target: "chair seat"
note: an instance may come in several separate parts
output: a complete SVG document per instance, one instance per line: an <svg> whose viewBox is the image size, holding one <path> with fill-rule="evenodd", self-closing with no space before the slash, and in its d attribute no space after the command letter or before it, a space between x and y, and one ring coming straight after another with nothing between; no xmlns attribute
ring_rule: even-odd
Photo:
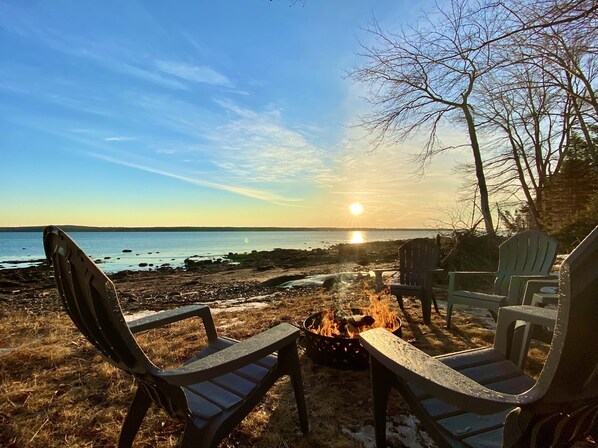
<svg viewBox="0 0 598 448"><path fill-rule="evenodd" d="M431 397L421 389L408 384L408 386L415 400L419 402L420 411L437 426L438 431L444 433L447 437L472 447L502 447L502 427L506 417L511 409L490 415L481 415L465 412L455 406L436 398ZM475 349L437 357L441 361L447 365L491 389L502 392L516 394L524 392L533 386L535 381L496 350L491 348Z"/></svg>
<svg viewBox="0 0 598 448"><path fill-rule="evenodd" d="M250 396L254 393L263 382L271 377L277 362L277 355L270 355L256 362L239 369L214 378L210 380L184 387L185 395L189 409L196 418L194 419L196 426L203 427L213 419L225 420L231 414ZM195 356L188 360L185 364L201 359L236 343L233 339L219 337Z"/></svg>
<svg viewBox="0 0 598 448"><path fill-rule="evenodd" d="M464 290L459 290L452 293L453 297L458 298L472 299L478 301L482 301L491 303L496 304L506 301L506 296L490 294L483 293Z"/></svg>
<svg viewBox="0 0 598 448"><path fill-rule="evenodd" d="M391 289L391 294L394 294L394 291L400 291L406 293L404 294L413 293L421 293L424 289L422 285L411 285L396 283L389 283L389 285Z"/></svg>

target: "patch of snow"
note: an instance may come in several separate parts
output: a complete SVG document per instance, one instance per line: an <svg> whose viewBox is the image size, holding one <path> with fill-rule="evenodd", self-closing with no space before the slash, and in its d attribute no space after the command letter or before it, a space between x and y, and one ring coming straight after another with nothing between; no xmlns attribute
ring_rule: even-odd
<svg viewBox="0 0 598 448"><path fill-rule="evenodd" d="M278 286L280 288L286 288L312 286L319 287L323 286L324 282L331 279L341 282L347 282L366 276L370 276L370 273L366 272L340 272L342 273L326 274L322 274L310 276L301 279L288 281Z"/></svg>
<svg viewBox="0 0 598 448"><path fill-rule="evenodd" d="M211 307L211 312L214 316L216 314L237 311L243 311L247 310L264 308L268 306L269 304L265 302L251 302L240 305L236 305L230 306L231 305L226 305L222 308Z"/></svg>
<svg viewBox="0 0 598 448"><path fill-rule="evenodd" d="M437 446L430 436L424 431L419 429L419 422L415 416L404 414L399 414L386 421L386 436L387 446L398 448L406 447L415 448L436 448ZM366 425L353 432L347 428L343 428L342 432L349 437L363 444L363 448L375 448L375 428L371 425Z"/></svg>
<svg viewBox="0 0 598 448"><path fill-rule="evenodd" d="M125 321L128 322L145 317L153 315L161 311L158 311L157 311L144 310L133 313L124 315Z"/></svg>
<svg viewBox="0 0 598 448"><path fill-rule="evenodd" d="M466 305L460 304L455 304L452 311L458 310L464 314L468 314L480 320L485 328L492 330L496 330L496 323L487 309L472 307ZM446 316L446 302L438 300L438 304L439 308L442 314Z"/></svg>

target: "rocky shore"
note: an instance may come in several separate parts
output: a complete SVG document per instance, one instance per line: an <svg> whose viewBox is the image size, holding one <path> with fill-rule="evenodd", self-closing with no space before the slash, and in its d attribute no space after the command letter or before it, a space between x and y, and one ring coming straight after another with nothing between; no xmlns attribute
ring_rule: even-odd
<svg viewBox="0 0 598 448"><path fill-rule="evenodd" d="M279 300L303 294L309 286L293 288L279 288L278 286L286 281L311 275L344 272L366 272L374 266L391 265L395 260L400 241L387 241L358 244L340 244L327 249L302 250L280 249L242 254L230 253L227 261L212 262L208 261L197 262L189 257L185 268L160 268L148 271L124 271L108 275L116 286L123 309L127 312L146 310L160 310L190 303L206 303L234 301L239 304L259 296L261 300ZM35 267L0 270L0 314L5 315L18 311L38 314L62 309L49 265L45 264Z"/></svg>

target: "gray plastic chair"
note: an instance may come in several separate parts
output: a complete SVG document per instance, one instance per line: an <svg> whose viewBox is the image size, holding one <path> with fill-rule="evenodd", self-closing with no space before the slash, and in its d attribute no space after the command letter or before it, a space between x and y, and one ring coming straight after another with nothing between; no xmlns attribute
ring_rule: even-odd
<svg viewBox="0 0 598 448"><path fill-rule="evenodd" d="M181 443L182 447L214 447L249 413L277 379L284 375L290 376L298 408L301 429L305 433L309 430L299 360L296 347L299 330L290 324L281 324L242 342L218 336L208 307L196 305L163 312L126 324L113 283L76 244L70 237L58 228L50 226L44 231L44 246L47 258L52 265L57 285L65 309L77 327L111 364L132 375L135 379L138 387L120 434L119 447L130 447L149 407L153 403L165 410L169 415L184 422L185 428ZM164 370L153 364L138 345L132 334L159 327L191 317L202 318L209 344L179 368Z"/></svg>
<svg viewBox="0 0 598 448"><path fill-rule="evenodd" d="M497 334L493 348L472 349L433 358L383 329L375 329L360 334L360 341L370 354L377 447L385 447L385 415L390 388L396 387L440 447L537 447L568 446L591 435L598 436L598 260L598 226L566 259L560 269L558 306L556 311L525 305L503 307L499 310ZM534 315L532 322L548 324L556 318L553 340L544 366L536 382L510 361L509 339L517 320L525 318Z"/></svg>
<svg viewBox="0 0 598 448"><path fill-rule="evenodd" d="M556 258L558 243L555 239L543 232L535 230L531 230L518 233L501 244L499 248L499 259L498 268L496 272L466 271L449 272L449 289L447 299L447 328L450 328L452 311L455 304L463 304L475 307L489 309L495 319L499 308L506 305L516 305L521 304L525 285L528 280L547 278ZM495 277L493 292L489 294L461 289L459 282L462 277L475 276L491 276Z"/></svg>

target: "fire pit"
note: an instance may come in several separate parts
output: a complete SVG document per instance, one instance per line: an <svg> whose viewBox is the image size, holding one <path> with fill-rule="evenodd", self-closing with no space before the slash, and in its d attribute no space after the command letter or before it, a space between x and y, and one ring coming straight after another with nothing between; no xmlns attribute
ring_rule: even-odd
<svg viewBox="0 0 598 448"><path fill-rule="evenodd" d="M331 311L324 311L311 315L305 320L303 325L305 332L306 352L310 359L316 363L340 369L350 369L359 370L368 368L369 362L368 353L361 345L358 339L359 332L377 326L385 327L396 335L401 336L401 322L396 315L384 316L383 321L376 322L376 313L371 313L371 309L352 308L344 312L339 310Z"/></svg>

